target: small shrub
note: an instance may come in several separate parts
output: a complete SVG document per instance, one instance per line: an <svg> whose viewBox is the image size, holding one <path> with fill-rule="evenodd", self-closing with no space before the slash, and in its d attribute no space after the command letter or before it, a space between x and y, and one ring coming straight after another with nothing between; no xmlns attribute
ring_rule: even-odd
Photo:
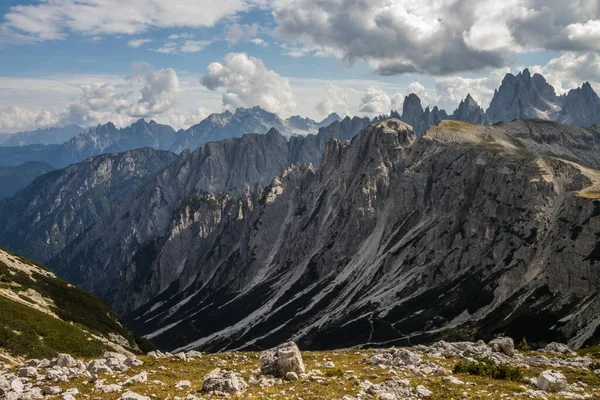
<svg viewBox="0 0 600 400"><path fill-rule="evenodd" d="M592 362L594 363L590 364L590 369L593 371L600 370L600 362Z"/></svg>
<svg viewBox="0 0 600 400"><path fill-rule="evenodd" d="M530 348L525 337L523 337L517 346L519 350L524 351L528 351Z"/></svg>
<svg viewBox="0 0 600 400"><path fill-rule="evenodd" d="M504 364L496 365L491 359L486 357L487 358L476 358L477 363L467 364L460 362L456 364L453 370L454 373L463 373L491 378L493 379L513 381L518 382L522 382L524 379L522 371L518 368L508 366Z"/></svg>
<svg viewBox="0 0 600 400"><path fill-rule="evenodd" d="M344 376L344 372L342 369L338 368L333 368L335 369L330 369L325 372L325 376L328 377L342 377Z"/></svg>
<svg viewBox="0 0 600 400"><path fill-rule="evenodd" d="M154 345L150 340L146 338L140 337L136 335L135 337L135 341L139 348L142 353L145 354L152 351L157 350L157 349Z"/></svg>

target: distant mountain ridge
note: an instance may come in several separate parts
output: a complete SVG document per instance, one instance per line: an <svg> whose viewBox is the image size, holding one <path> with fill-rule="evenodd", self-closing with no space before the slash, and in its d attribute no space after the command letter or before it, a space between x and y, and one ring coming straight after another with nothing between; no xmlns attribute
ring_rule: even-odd
<svg viewBox="0 0 600 400"><path fill-rule="evenodd" d="M0 136L0 146L6 147L11 146L23 146L37 144L49 145L52 144L62 144L80 133L85 129L77 125L68 125L63 127L58 127L44 128L31 131L20 132L12 134L8 134Z"/></svg>
<svg viewBox="0 0 600 400"><path fill-rule="evenodd" d="M205 143L241 136L248 133L266 134L271 128L275 128L285 136L317 134L318 129L341 119L337 114L332 114L320 122L297 116L284 120L275 114L264 110L258 106L251 108L239 108L232 112L228 110L219 114L212 114L201 122L185 130L176 131L168 125L159 124L153 120L148 121L141 119L124 128L118 128L111 122L86 129L60 144L51 144L52 140L47 140L47 144L42 143L30 144L23 141L23 145L15 145L21 143L17 137L8 139L5 146L0 148L0 165L15 166L28 161L42 161L59 168L98 155L126 151L146 147L179 153L186 149L194 149ZM35 131L36 137L45 132L54 132L50 129ZM22 133L19 137L29 135L31 133Z"/></svg>
<svg viewBox="0 0 600 400"><path fill-rule="evenodd" d="M506 74L499 88L495 92L488 108L485 112L469 94L461 102L452 115L448 115L444 110L436 107L423 109L419 97L413 93L405 97L401 116L397 111L392 110L391 116L398 118L412 126L417 134L422 134L429 126L433 126L442 120L449 119L485 125L493 124L497 122L536 118L554 121L573 126L590 126L600 122L600 98L587 81L579 88L570 90L567 94L558 96L554 88L538 73L531 75L527 68L516 75L510 73Z"/></svg>

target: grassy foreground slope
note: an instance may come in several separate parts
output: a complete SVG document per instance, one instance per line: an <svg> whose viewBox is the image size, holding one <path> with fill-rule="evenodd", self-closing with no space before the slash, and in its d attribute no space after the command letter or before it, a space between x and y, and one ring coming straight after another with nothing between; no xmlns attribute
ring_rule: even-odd
<svg viewBox="0 0 600 400"><path fill-rule="evenodd" d="M101 299L57 277L44 266L0 248L0 352L12 356L43 358L52 358L58 353L68 353L75 356L88 357L100 356L106 350L124 350L136 352L140 350L139 341ZM148 346L144 342L142 347Z"/></svg>

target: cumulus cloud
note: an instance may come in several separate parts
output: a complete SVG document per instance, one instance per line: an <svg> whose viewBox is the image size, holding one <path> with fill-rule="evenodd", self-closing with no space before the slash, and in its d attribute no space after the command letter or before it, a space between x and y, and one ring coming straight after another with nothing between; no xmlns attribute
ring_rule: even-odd
<svg viewBox="0 0 600 400"><path fill-rule="evenodd" d="M201 79L202 85L211 90L224 89L223 100L223 105L228 108L247 107L258 105L269 111L279 113L285 113L293 110L296 105L293 100L291 87L288 80L272 70L267 69L262 60L249 56L245 53L228 53L222 62L214 62L208 65L207 72Z"/></svg>
<svg viewBox="0 0 600 400"><path fill-rule="evenodd" d="M0 132L13 132L27 130L35 130L35 129L48 127L56 125L59 121L58 117L50 111L35 111L25 107L17 106L12 106L4 110L0 110Z"/></svg>
<svg viewBox="0 0 600 400"><path fill-rule="evenodd" d="M596 88L600 87L600 55L596 53L579 54L571 52L567 52L549 61L548 64L542 67L532 68L533 71L538 72L545 76L549 83L554 86L559 93L563 93L573 88L580 86L583 82L588 81Z"/></svg>
<svg viewBox="0 0 600 400"><path fill-rule="evenodd" d="M140 78L145 85L141 90L141 96L134 105L128 108L119 107L119 110L125 110L129 116L137 118L144 117L151 117L162 114L173 108L176 104L177 96L181 89L178 77L174 69L168 68L169 69L153 70L149 71Z"/></svg>
<svg viewBox="0 0 600 400"><path fill-rule="evenodd" d="M350 105L351 99L351 95L350 90L329 84L327 89L327 93L322 100L318 102L315 108L321 116L327 116L334 112L340 115L353 115L352 108Z"/></svg>
<svg viewBox="0 0 600 400"><path fill-rule="evenodd" d="M172 68L162 70L151 70L144 73L131 76L120 88L110 83L81 86L82 93L78 100L67 105L66 110L60 114L60 122L66 124L76 124L87 126L111 121L118 125L125 125L137 118L153 118L166 115L170 119L169 112L176 112L175 108L180 88L179 80L176 73Z"/></svg>
<svg viewBox="0 0 600 400"><path fill-rule="evenodd" d="M366 93L361 100L361 103L359 107L359 111L367 113L377 114L381 114L388 113L392 108L392 101L388 94L384 91L378 88L374 87L369 87Z"/></svg>
<svg viewBox="0 0 600 400"><path fill-rule="evenodd" d="M259 0L221 0L217 2L210 0L180 0L174 1L152 0L47 0L37 4L12 6L5 15L3 26L7 33L23 35L36 40L52 40L63 39L70 34L101 35L110 34L123 34L130 35L144 32L152 28L209 27L214 25L224 17L232 16L239 12L246 11L263 2Z"/></svg>
<svg viewBox="0 0 600 400"><path fill-rule="evenodd" d="M316 48L324 54L337 55L350 64L362 59L368 61L377 73L384 75L411 73L423 73L433 75L450 75L457 72L479 70L487 67L500 68L508 64L515 52L545 49L565 51L600 51L600 41L596 39L600 33L600 7L597 0L581 0L570 2L559 0L509 0L502 2L487 0L470 3L442 0L428 2L376 0L364 1L347 0L331 1L314 0L274 1L273 14L278 25L275 34L295 46L294 54L303 54L301 48L312 51Z"/></svg>

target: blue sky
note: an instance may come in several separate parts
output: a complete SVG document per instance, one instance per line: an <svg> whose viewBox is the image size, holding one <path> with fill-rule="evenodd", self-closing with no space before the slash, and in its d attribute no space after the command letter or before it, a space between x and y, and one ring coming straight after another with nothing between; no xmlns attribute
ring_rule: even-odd
<svg viewBox="0 0 600 400"><path fill-rule="evenodd" d="M468 92L485 107L505 73L527 67L544 74L560 93L584 82L599 83L600 10L597 1L566 2L533 0L511 0L502 5L490 0L475 1L472 7L455 7L455 0L441 0L425 5L413 0L332 1L304 0L170 0L4 0L0 6L0 131L8 132L67 123L94 124L112 120L124 125L141 116L180 126L190 125L212 112L220 112L227 108L258 105L284 116L299 114L318 119L333 111L343 114L374 114L401 107L403 97L412 91L418 94L425 105L440 105L450 112Z"/></svg>

